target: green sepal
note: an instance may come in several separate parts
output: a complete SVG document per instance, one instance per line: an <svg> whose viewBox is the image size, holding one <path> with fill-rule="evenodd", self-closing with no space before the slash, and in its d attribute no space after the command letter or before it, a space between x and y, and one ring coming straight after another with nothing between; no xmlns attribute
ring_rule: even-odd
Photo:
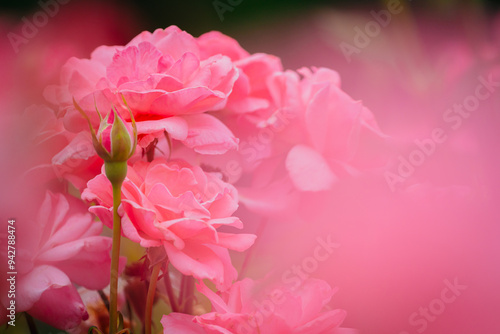
<svg viewBox="0 0 500 334"><path fill-rule="evenodd" d="M74 98L73 97L73 102L74 106L79 113L85 118L90 128L93 145L96 152L104 161L108 160L111 158L109 153L102 145L99 141L89 118L83 110L78 104ZM102 123L102 118L99 112L99 116Z"/></svg>

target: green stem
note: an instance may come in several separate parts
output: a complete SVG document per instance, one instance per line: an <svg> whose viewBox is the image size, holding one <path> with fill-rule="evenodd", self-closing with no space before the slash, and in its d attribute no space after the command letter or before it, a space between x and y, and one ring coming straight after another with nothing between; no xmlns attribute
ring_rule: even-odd
<svg viewBox="0 0 500 334"><path fill-rule="evenodd" d="M117 331L118 322L117 307L117 303L118 295L117 291L118 285L118 275L120 251L121 233L121 219L118 213L118 208L121 202L121 190L122 182L112 182L113 190L113 233L111 262L110 279L110 307L109 311L110 315L109 334L115 334Z"/></svg>
<svg viewBox="0 0 500 334"><path fill-rule="evenodd" d="M155 264L153 268L150 280L149 286L146 303L145 318L145 334L151 334L152 328L152 312L157 282L162 263L160 262Z"/></svg>

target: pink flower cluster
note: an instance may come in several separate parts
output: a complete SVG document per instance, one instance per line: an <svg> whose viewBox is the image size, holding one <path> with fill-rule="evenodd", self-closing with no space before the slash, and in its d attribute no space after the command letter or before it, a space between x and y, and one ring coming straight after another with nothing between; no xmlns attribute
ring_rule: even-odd
<svg viewBox="0 0 500 334"><path fill-rule="evenodd" d="M180 143L200 154L222 154L238 147L238 142L242 140L239 157L241 167L255 166L256 162L279 152L287 153L286 166L289 176L296 188L303 191L316 191L328 189L340 177L354 174L358 171L381 164L380 157L385 137L378 127L371 112L360 103L351 99L340 87L340 78L336 72L325 68L284 72L279 58L265 54L249 54L234 40L217 32L211 32L195 38L174 26L166 29L159 29L152 33L143 32L125 46L110 47L104 46L97 48L88 59L71 58L62 69L61 85L48 87L46 94L47 100L59 106L58 112L68 130L77 132L86 129L87 125L74 107L72 98L92 117L97 128L98 122L95 106L101 111L108 110L114 105L125 120L130 121L130 116L122 101L123 96L131 108L137 124L140 147L146 148L156 139L162 139L165 133L173 140ZM259 131L273 137L272 143L266 142L262 145L249 145L247 139ZM287 131L277 131L279 126L293 122Z"/></svg>
<svg viewBox="0 0 500 334"><path fill-rule="evenodd" d="M344 310L324 310L334 292L325 281L309 279L298 290L281 287L280 305L264 316L255 303L269 297L250 279L237 280L238 272L233 264L229 250L247 251L255 241L256 236L249 233L234 233L231 228L255 230L238 217L239 201L257 215L265 215L278 210L295 212L291 200L306 192L319 192L331 189L337 181L383 165L385 138L369 110L342 91L338 73L325 68L283 70L280 58L266 54L250 54L233 39L218 32L210 32L196 38L172 25L165 29L142 33L123 46L100 46L86 59L72 58L63 66L59 84L47 87L44 95L55 111L47 107L34 107L27 112L43 119L34 138L63 139L56 149L51 145L49 157L37 162L28 174L45 176L39 182L65 181L76 188L92 213L106 226L113 228L113 192L102 162L92 148L91 137L85 114L91 127L99 130L95 138L109 155L119 154L111 142L116 121L126 126L130 138L123 141L129 169L121 189L121 202L117 212L121 218L123 236L149 252L164 253L162 272L166 282L176 275L197 279L199 292L210 299L214 311L198 316L175 312L163 318L165 330L188 328L194 333L237 333L239 326L248 332L285 333L336 333L345 316ZM19 284L26 295L19 308L59 328L75 327L85 316L85 309L71 282L93 289L102 289L109 281L93 273L105 273L109 268L110 239L99 236L101 223L94 222L88 214L68 216L68 202L63 195L50 195L42 203L38 233L33 233L25 238L40 238L29 243L26 262L31 264ZM178 299L194 302L195 296L184 296L188 283L183 283ZM130 143L132 124L137 132L137 150ZM204 280L212 281L219 294L206 287ZM55 308L71 313L71 317L51 311ZM39 276L44 275L46 285L40 286ZM82 262L91 264L91 270L85 270ZM176 293L168 292L171 304ZM70 303L71 307L58 307Z"/></svg>

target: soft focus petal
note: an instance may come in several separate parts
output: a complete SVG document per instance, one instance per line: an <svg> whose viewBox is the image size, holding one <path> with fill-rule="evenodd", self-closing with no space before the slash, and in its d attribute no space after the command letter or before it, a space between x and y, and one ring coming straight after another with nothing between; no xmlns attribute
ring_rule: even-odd
<svg viewBox="0 0 500 334"><path fill-rule="evenodd" d="M286 167L294 185L300 190L305 191L320 191L329 189L337 179L335 175L331 170L327 162L316 150L304 145L297 145L289 151L286 161Z"/></svg>

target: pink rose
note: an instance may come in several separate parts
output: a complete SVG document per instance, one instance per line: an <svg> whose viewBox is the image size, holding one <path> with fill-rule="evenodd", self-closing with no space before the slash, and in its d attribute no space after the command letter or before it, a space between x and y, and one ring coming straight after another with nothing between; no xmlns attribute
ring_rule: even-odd
<svg viewBox="0 0 500 334"><path fill-rule="evenodd" d="M20 221L13 224L15 231L15 250L16 254L15 267L13 271L17 271L16 280L16 312L25 312L57 328L66 330L78 326L82 320L86 320L88 316L87 312L74 284L80 285L93 290L103 289L109 282L111 238L100 236L102 224L93 220L83 203L75 199L48 192L40 208L36 221ZM1 301L4 308L10 304L6 291L2 291ZM6 240L7 227L3 226L2 233ZM7 262L4 248L1 261Z"/></svg>
<svg viewBox="0 0 500 334"><path fill-rule="evenodd" d="M119 211L122 216L122 234L145 247L164 247L170 262L182 273L200 279L210 279L221 287L228 286L237 274L230 260L228 249L243 251L252 245L255 239L254 235L220 232L216 229L222 226L242 227L241 221L232 215L238 206L238 201L236 189L213 174L204 172L200 167L190 165L181 161L168 162L163 159L157 159L150 163L139 161L128 168L128 173L122 187L122 202ZM112 226L112 193L111 184L102 173L88 183L81 197L89 201L97 201L98 205L92 207L88 210L94 213L108 226Z"/></svg>
<svg viewBox="0 0 500 334"><path fill-rule="evenodd" d="M300 333L304 334L313 333L350 333L348 329L339 328L345 317L345 311L338 309L328 311L324 309L335 292L325 281L314 279L308 279L299 287L293 287L277 284L266 286L250 279L244 279L233 284L230 290L218 295L203 284L197 286L199 290L210 299L213 308L212 312L196 316L174 313L164 316L161 321L164 328L164 333L168 333L173 329L185 329L184 333L220 333L229 334L252 333Z"/></svg>
<svg viewBox="0 0 500 334"><path fill-rule="evenodd" d="M238 71L233 65L230 58L219 54L203 58L197 40L187 33L174 26L164 29L159 29L152 33L142 32L125 46L103 46L96 49L92 54L90 59L71 58L63 67L60 86L50 86L44 94L50 102L58 104L65 119L65 125L69 130L83 129L84 124L72 104L73 97L88 115L95 114L95 104L99 110L110 110L112 103L116 106L120 114L126 121L130 121L130 116L122 103L122 94L132 110L137 123L140 146L145 147L166 131L172 139L180 140L187 146L200 153L219 154L237 147L237 140L221 122L205 112L223 108L238 76ZM92 121L97 125L97 114Z"/></svg>

